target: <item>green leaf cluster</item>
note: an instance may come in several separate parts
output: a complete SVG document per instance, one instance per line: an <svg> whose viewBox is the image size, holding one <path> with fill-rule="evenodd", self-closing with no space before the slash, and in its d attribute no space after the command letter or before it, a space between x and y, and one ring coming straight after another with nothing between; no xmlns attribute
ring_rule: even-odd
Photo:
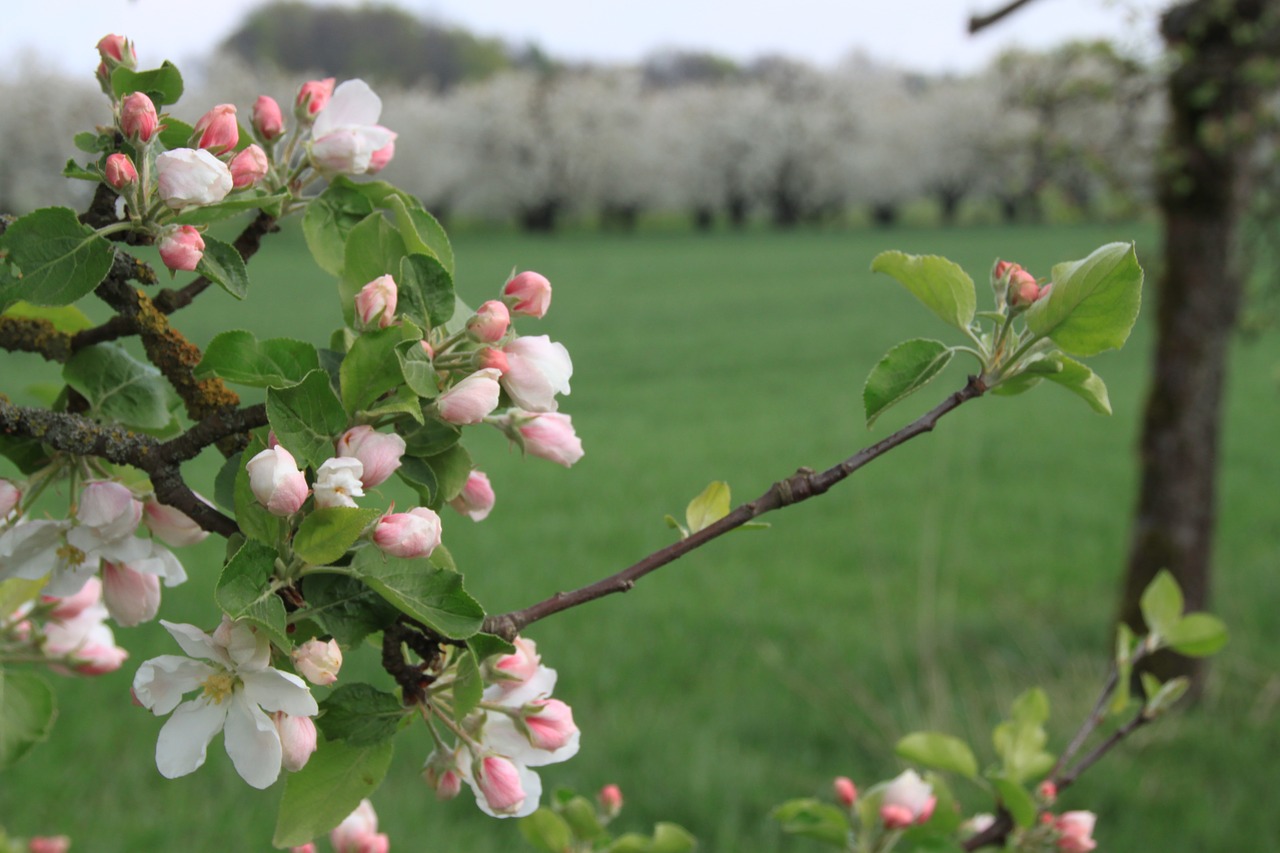
<svg viewBox="0 0 1280 853"><path fill-rule="evenodd" d="M655 824L652 834L630 833L615 837L608 832L607 825L611 818L605 815L587 798L563 788L553 792L550 803L519 821L520 834L532 847L545 853L564 853L568 851L597 851L601 853L689 853L697 847L696 840L688 831L673 823L663 822Z"/></svg>

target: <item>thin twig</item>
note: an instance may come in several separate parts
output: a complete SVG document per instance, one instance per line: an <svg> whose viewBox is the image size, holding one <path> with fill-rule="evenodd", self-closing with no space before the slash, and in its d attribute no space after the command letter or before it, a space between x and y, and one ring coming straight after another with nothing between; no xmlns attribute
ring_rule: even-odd
<svg viewBox="0 0 1280 853"><path fill-rule="evenodd" d="M992 25L1033 1L1031 0L1012 0L1012 1L990 13L985 15L971 15L968 25L968 31L971 36Z"/></svg>

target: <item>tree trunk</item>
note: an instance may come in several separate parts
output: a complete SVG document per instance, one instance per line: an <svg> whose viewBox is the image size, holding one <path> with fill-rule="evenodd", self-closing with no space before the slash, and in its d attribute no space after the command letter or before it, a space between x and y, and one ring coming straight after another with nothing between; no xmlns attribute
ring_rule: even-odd
<svg viewBox="0 0 1280 853"><path fill-rule="evenodd" d="M1235 127L1259 105L1260 91L1246 82L1246 65L1276 48L1280 10L1275 0L1195 0L1171 8L1162 18L1162 33L1172 53L1183 58L1168 82L1171 122L1159 187L1164 233L1163 273L1156 290L1156 353L1141 440L1141 480L1120 615L1127 624L1145 631L1137 603L1144 588L1161 568L1169 568L1183 588L1188 610L1203 610L1209 601L1220 429L1229 344L1244 291L1239 237L1250 186L1250 144L1217 131ZM1151 670L1159 676L1190 675L1199 690L1204 670L1191 659L1170 655L1152 662ZM1260 23L1246 42L1244 21Z"/></svg>

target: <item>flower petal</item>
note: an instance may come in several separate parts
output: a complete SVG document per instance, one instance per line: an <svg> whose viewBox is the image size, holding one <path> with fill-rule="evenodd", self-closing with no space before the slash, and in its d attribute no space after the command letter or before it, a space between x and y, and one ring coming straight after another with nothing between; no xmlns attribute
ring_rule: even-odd
<svg viewBox="0 0 1280 853"><path fill-rule="evenodd" d="M179 705L159 733L156 750L156 764L161 775L171 779L186 775L201 767L206 758L208 744L214 735L222 729L227 715L227 705L214 703L202 697Z"/></svg>
<svg viewBox="0 0 1280 853"><path fill-rule="evenodd" d="M489 806L479 786L474 780L471 773L465 774L464 778L473 790L478 807L487 815L497 818L519 818L528 816L538 809L542 790L541 780L537 773L518 761L513 760L525 797L517 811L507 814L500 814L493 811Z"/></svg>
<svg viewBox="0 0 1280 853"><path fill-rule="evenodd" d="M253 630L247 622L231 623L229 630L229 640L226 647L227 653L242 677L247 672L259 671L267 667L270 661L270 644L266 636Z"/></svg>
<svg viewBox="0 0 1280 853"><path fill-rule="evenodd" d="M167 714L179 704L184 694L196 689L211 675L215 672L214 668L200 661L175 655L165 655L145 661L141 664L133 680L133 693L140 703L158 717Z"/></svg>
<svg viewBox="0 0 1280 853"><path fill-rule="evenodd" d="M335 89L329 102L316 117L313 127L313 134L315 138L321 137L333 130L342 127L376 125L380 117L382 106L380 98L363 80L357 78L345 81Z"/></svg>
<svg viewBox="0 0 1280 853"><path fill-rule="evenodd" d="M575 732L562 747L554 751L535 748L526 736L518 729L510 718L503 714L492 713L488 715L482 736L484 744L495 751L508 757L518 764L533 767L538 767L565 761L573 757L579 751L580 732Z"/></svg>
<svg viewBox="0 0 1280 853"><path fill-rule="evenodd" d="M269 712L282 711L293 716L312 716L318 713L318 706L305 682L298 676L268 667L258 672L242 672L240 676L244 684L245 694L251 702Z"/></svg>
<svg viewBox="0 0 1280 853"><path fill-rule="evenodd" d="M0 536L0 580L12 577L34 580L40 579L51 572L61 562L56 553L60 546L62 531L68 526L66 522L40 520L36 521L21 521Z"/></svg>
<svg viewBox="0 0 1280 853"><path fill-rule="evenodd" d="M189 656L213 661L221 663L230 663L224 650L215 643L210 635L193 625L182 623L172 623L165 620L159 620L161 625L167 630L178 644Z"/></svg>
<svg viewBox="0 0 1280 853"><path fill-rule="evenodd" d="M224 739L227 752L240 776L250 785L259 789L265 789L275 782L281 772L282 748L278 731L270 718L248 699L243 691L237 690L231 700L227 716Z"/></svg>

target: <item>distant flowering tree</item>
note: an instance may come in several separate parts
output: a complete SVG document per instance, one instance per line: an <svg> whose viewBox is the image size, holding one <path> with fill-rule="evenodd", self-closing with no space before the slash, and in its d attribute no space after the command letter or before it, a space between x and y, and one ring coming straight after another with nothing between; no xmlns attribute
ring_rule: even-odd
<svg viewBox="0 0 1280 853"><path fill-rule="evenodd" d="M1142 277L1132 245L1111 243L1040 278L1013 262L998 261L989 275L994 304L979 312L974 280L946 258L883 252L872 268L895 279L957 333L960 344L918 338L897 345L871 371L863 395L868 423L922 387L957 355L974 358L974 375L929 413L825 471L800 470L736 509L724 483L714 483L690 503L677 541L613 575L507 613L490 613L469 593L448 549L444 506L477 523L495 506L494 489L465 442L467 427L494 428L527 454L571 468L585 452L560 399L569 395L574 363L563 344L518 330L549 313L552 283L532 270L512 275L473 310L455 290L453 250L441 226L416 198L373 176L394 160L397 132L382 125L382 100L361 80L305 82L287 108L264 94L243 114L232 103L216 103L190 126L167 111L182 96L183 79L172 64L139 72L131 42L114 34L101 40L98 77L112 120L76 140L92 157L63 171L95 189L85 213L55 206L0 220L0 348L35 353L62 365L63 391L49 407L24 407L0 397L0 454L17 474L0 480L0 768L13 765L49 733L56 695L34 668L95 676L116 671L127 658L107 621L132 626L159 616L162 589L189 578L177 551L215 533L227 540L226 557L210 592L222 616L208 627L160 620L177 649L142 662L132 674L132 699L165 721L154 752L158 771L170 779L198 771L218 733L239 776L258 789L286 776L274 844L306 851L327 831L335 851L389 850L369 799L387 773L397 732L421 724L432 738L422 776L440 799L456 798L465 784L488 816L521 818L523 837L544 851L688 851L696 842L680 827L660 822L650 835L608 833L623 794L607 784L595 800L559 791L544 806L539 768L573 758L581 740L575 717L526 627L552 615L630 588L649 572L771 511L815 497L980 395L1022 393L1044 381L1064 386L1098 412L1110 412L1106 386L1081 359L1124 345L1137 315ZM1148 633L1118 632L1114 668L1096 707L1061 756L1046 751L1044 693L1028 690L994 734L997 763L981 773L971 747L938 731L907 735L897 752L922 768L859 793L851 778L835 781L836 806L807 799L782 805L776 813L784 828L855 851L975 849L989 843L1024 850L1092 850L1093 815L1051 812L1055 796L1118 742L1165 711L1186 685L1144 676L1136 703L1129 694L1132 665L1160 648L1209 655L1226 641L1222 624L1207 614L1184 615L1179 587L1162 573L1142 598ZM241 300L250 294L246 264L283 217L296 213L319 271L336 278L343 323L323 345L225 330L201 353L170 321L215 284ZM343 676L344 654L372 639L381 645L382 680L367 684ZM180 466L212 446L226 458L219 474L197 494ZM129 249L154 244L169 271L197 274L178 288L159 288L157 274ZM943 773L972 781L990 812L967 820ZM418 505L395 512L375 489L394 476L416 493ZM233 244L214 238L207 226L241 216L252 217ZM1127 719L1083 757L1080 749L1108 715ZM112 311L96 326L75 305L93 295ZM265 403L244 406L231 384L264 390ZM27 839L26 850L67 850L66 838ZM550 172L535 176L531 204L556 188ZM526 89L532 110L550 109L551 93ZM146 361L114 342L136 336Z"/></svg>

